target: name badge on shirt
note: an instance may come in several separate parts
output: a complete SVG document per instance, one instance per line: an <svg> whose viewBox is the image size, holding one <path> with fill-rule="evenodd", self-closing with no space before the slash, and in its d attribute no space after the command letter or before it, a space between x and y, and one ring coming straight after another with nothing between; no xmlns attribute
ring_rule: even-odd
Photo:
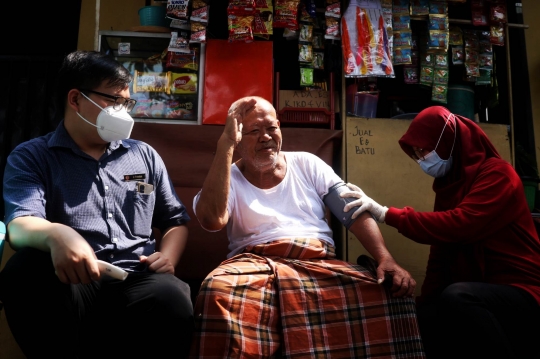
<svg viewBox="0 0 540 359"><path fill-rule="evenodd" d="M125 182L126 181L135 181L144 180L146 177L144 173L140 174L132 174L124 175L123 177Z"/></svg>

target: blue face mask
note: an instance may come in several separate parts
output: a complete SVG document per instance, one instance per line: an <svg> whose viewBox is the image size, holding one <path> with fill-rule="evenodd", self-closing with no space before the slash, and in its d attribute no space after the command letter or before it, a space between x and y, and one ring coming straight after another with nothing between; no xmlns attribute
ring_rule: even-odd
<svg viewBox="0 0 540 359"><path fill-rule="evenodd" d="M448 117L447 121L446 121L438 141L434 150L429 153L425 156L423 160L419 160L417 161L424 172L429 175L435 178L443 177L448 174L452 167L453 160L452 156L453 148L455 144L456 134L457 130L454 131L455 136L450 155L450 157L446 160L442 160L436 152L436 148L437 148L445 128L451 117Z"/></svg>
<svg viewBox="0 0 540 359"><path fill-rule="evenodd" d="M419 163L422 170L427 174L435 178L443 177L448 174L452 166L452 156L447 160L442 160L434 150L424 157L424 160L420 160Z"/></svg>

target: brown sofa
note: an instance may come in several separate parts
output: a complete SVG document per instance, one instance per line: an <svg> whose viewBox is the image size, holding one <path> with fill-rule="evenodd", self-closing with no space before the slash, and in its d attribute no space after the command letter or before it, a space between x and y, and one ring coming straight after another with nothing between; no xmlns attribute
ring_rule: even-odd
<svg viewBox="0 0 540 359"><path fill-rule="evenodd" d="M187 246L180 263L176 269L176 275L190 285L192 289L192 297L195 298L200 284L207 274L211 271L225 259L228 252L228 242L226 229L216 232L208 232L201 228L192 210L192 200L201 187L214 157L217 142L223 130L223 125L188 125L139 122L134 127L131 137L145 142L153 146L163 159L178 195L187 208L192 220L188 223L189 235ZM291 128L282 128L283 140L283 150L296 151L307 151L315 154L339 171L342 135L342 131L314 128Z"/></svg>

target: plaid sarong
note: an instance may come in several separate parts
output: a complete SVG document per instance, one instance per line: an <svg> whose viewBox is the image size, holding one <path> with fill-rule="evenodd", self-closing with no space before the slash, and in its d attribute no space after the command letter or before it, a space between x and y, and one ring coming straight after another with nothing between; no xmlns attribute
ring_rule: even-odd
<svg viewBox="0 0 540 359"><path fill-rule="evenodd" d="M320 240L305 238L291 238L255 246L225 261L207 276L200 288L195 307L196 328L190 358L425 358L418 327L414 300L410 298L392 298L386 286L377 284L375 268L377 264L367 256L367 266L356 265L336 259L333 247Z"/></svg>

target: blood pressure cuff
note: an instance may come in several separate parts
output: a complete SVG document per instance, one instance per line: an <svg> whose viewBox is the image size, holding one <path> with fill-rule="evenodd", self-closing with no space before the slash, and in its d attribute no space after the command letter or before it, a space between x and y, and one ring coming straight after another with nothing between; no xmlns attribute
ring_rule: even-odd
<svg viewBox="0 0 540 359"><path fill-rule="evenodd" d="M339 182L329 188L328 193L324 196L323 201L325 204L339 221L348 229L355 222L356 218L354 219L351 218L354 212L353 210L346 212L343 211L345 205L350 202L351 202L357 199L353 197L348 198L344 198L340 197L340 192L351 191L344 182Z"/></svg>

